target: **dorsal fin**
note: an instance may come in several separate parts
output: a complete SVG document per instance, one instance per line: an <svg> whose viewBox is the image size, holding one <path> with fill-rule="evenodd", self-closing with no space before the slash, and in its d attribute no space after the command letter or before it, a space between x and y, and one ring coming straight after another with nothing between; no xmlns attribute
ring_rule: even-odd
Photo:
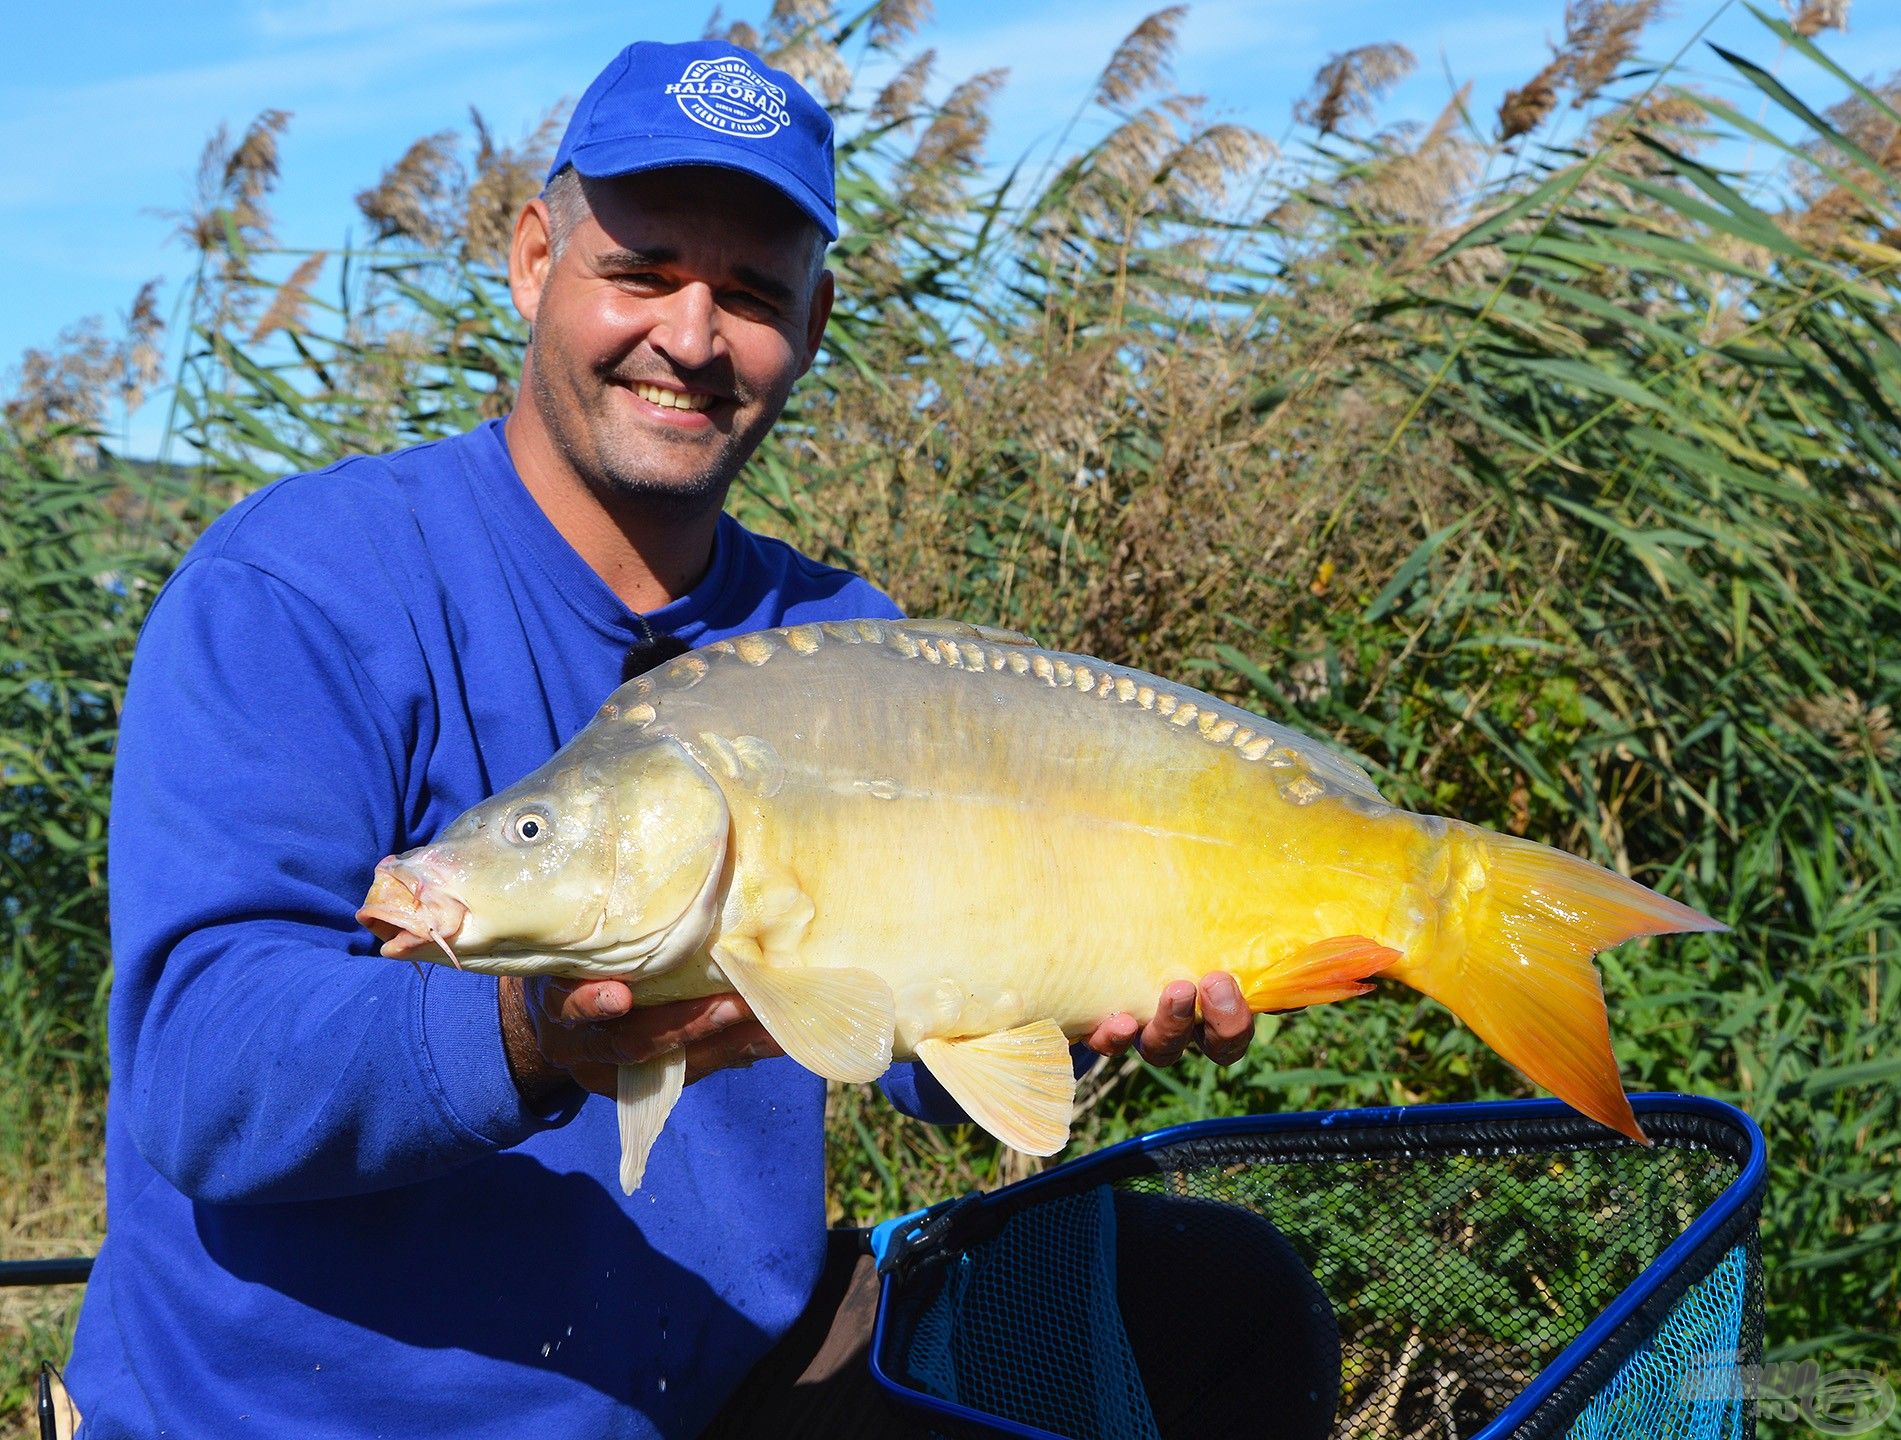
<svg viewBox="0 0 1901 1440"><path fill-rule="evenodd" d="M1232 743L1252 760L1277 751L1281 766L1293 762L1305 793L1295 797L1302 801L1329 790L1385 805L1389 804L1365 770L1355 761L1323 741L1221 701L1187 685L1088 656L1046 649L1027 634L957 620L907 620L880 623L891 634L927 642L948 640L1004 646L1016 653L992 659L990 667L1041 681L1125 704L1131 700L1180 726L1199 716L1201 733L1218 744Z"/></svg>
<svg viewBox="0 0 1901 1440"><path fill-rule="evenodd" d="M1314 778L1343 792L1386 805L1390 804L1363 767L1347 755L1308 735L1271 721L1274 728L1283 738L1282 743L1296 754Z"/></svg>
<svg viewBox="0 0 1901 1440"><path fill-rule="evenodd" d="M939 619L923 620L905 619L889 623L895 627L928 638L939 637L1013 646L1024 646L1041 648L1034 638L1022 632L996 627L960 621Z"/></svg>

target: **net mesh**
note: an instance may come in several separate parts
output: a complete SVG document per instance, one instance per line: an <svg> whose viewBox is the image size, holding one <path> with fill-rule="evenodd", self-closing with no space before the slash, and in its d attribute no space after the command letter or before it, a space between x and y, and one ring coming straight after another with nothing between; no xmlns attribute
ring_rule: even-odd
<svg viewBox="0 0 1901 1440"><path fill-rule="evenodd" d="M1737 1361L1743 1345L1751 1260L1748 1246L1733 1247L1706 1278L1692 1287L1670 1311L1654 1334L1642 1342L1606 1386L1593 1395L1567 1433L1567 1440L1741 1440L1745 1416L1742 1377Z"/></svg>
<svg viewBox="0 0 1901 1440"><path fill-rule="evenodd" d="M886 1372L916 1390L1061 1436L1339 1436L1339 1440L1470 1440L1495 1419L1740 1173L1741 1159L1690 1128L1678 1134L1645 1119L1660 1142L1653 1149L1601 1138L1605 1132L1579 1124L1516 1136L1496 1126L1469 1135L1383 1133L1359 1141L1325 1134L1295 1143L1282 1134L1195 1140L1142 1156L1137 1173L1091 1175L1110 1183L1063 1195L1061 1185L1009 1216L1002 1229L939 1263L914 1266L888 1300ZM1754 1433L1737 1368L1760 1357L1760 1274L1751 1224L1685 1261L1675 1284L1611 1338L1588 1366L1514 1433L1515 1440L1744 1440ZM1122 1272L1149 1239L1132 1233L1130 1197L1150 1196L1175 1202L1173 1230L1207 1230L1202 1244L1210 1255L1233 1254L1212 1218L1240 1210L1299 1258L1338 1327L1333 1350L1297 1345L1305 1302L1283 1275L1252 1287L1253 1316L1226 1318L1215 1330L1137 1324L1127 1273L1118 1274L1116 1216L1120 1205ZM1290 1430L1288 1397L1310 1380L1334 1402L1312 1429ZM1196 1391L1208 1391L1239 1405L1260 1424L1211 1420ZM1191 1318L1201 1306L1192 1286L1172 1309ZM1197 1371L1195 1356L1219 1350L1220 1373Z"/></svg>
<svg viewBox="0 0 1901 1440"><path fill-rule="evenodd" d="M918 1318L912 1349L914 1374L921 1388L940 1398L1063 1434L1078 1428L1103 1440L1160 1440L1117 1304L1114 1279L1115 1213L1110 1190L1104 1187L1020 1211L991 1242L958 1256Z"/></svg>

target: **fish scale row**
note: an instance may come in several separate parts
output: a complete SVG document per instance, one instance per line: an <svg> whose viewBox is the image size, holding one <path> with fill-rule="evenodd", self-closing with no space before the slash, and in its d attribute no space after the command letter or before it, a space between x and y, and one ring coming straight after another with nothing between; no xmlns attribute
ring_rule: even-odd
<svg viewBox="0 0 1901 1440"><path fill-rule="evenodd" d="M763 665L786 648L799 655L814 655L828 640L850 645L872 643L907 659L979 673L1011 674L1081 695L1132 705L1212 744L1229 748L1242 758L1292 772L1277 782L1284 800L1304 805L1328 793L1305 756L1280 738L1174 692L1172 688L1102 664L1076 664L1026 643L984 644L974 639L926 634L906 626L869 620L852 622L827 622L758 632L718 642L676 660L653 674L635 678L601 709L602 718L620 718L641 728L658 718L657 698L664 692L694 688L716 664L737 662L754 668ZM1369 782L1342 786L1378 799ZM627 705L621 698L630 692L640 698Z"/></svg>

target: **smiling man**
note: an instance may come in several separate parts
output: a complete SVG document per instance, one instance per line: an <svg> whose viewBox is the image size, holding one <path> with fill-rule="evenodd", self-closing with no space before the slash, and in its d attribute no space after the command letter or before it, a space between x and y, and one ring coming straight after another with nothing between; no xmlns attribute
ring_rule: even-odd
<svg viewBox="0 0 1901 1440"><path fill-rule="evenodd" d="M897 614L874 586L746 530L721 510L730 485L818 354L833 296L823 251L836 234L829 117L791 78L730 45L630 45L578 105L544 192L520 215L510 261L513 298L532 330L515 412L466 435L274 482L214 523L162 592L142 635L123 719L111 832L113 1085L107 1120L108 1236L86 1297L68 1375L91 1440L139 1434L691 1436L811 1305L826 1256L822 1081L784 1059L735 996L636 1010L619 982L534 985L381 960L353 914L378 857L424 843L460 812L535 768L584 724L636 656L783 624ZM612 1071L679 1045L687 1049L690 1084L632 1197L619 1190ZM1244 1050L1251 1020L1225 976L1202 982L1202 1046L1225 1061ZM1178 981L1139 1040L1151 1060L1171 1062L1195 1036L1195 985ZM927 1078L901 1065L883 1082L894 1103L925 1118L957 1118ZM1112 1016L1089 1042L1109 1054L1138 1041L1134 1019Z"/></svg>

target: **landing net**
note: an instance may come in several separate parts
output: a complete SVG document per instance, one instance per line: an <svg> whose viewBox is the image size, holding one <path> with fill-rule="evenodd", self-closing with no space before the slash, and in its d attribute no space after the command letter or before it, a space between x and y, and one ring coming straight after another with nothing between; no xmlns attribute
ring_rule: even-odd
<svg viewBox="0 0 1901 1440"><path fill-rule="evenodd" d="M1656 1145L1642 1148L1549 1101L1241 1118L1180 1127L1058 1167L1020 1185L880 1227L887 1272L874 1357L881 1381L946 1436L997 1434L1143 1440L1228 1434L1348 1440L1744 1440L1755 1432L1744 1379L1760 1361L1762 1306L1756 1223L1763 1167L1759 1132L1738 1110L1690 1097L1641 1096L1636 1109ZM1208 1277L1238 1272L1253 1284L1226 1315Z"/></svg>

